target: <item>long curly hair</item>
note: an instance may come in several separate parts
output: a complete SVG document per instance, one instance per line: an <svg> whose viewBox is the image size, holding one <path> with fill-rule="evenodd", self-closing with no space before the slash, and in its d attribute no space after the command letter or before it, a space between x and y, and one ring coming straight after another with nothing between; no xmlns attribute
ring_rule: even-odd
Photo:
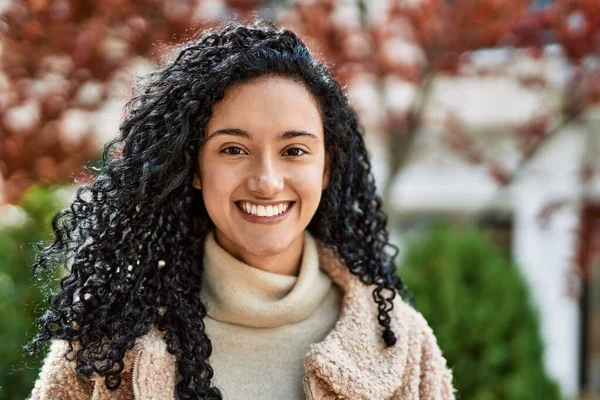
<svg viewBox="0 0 600 400"><path fill-rule="evenodd" d="M163 332L168 351L175 356L179 377L175 390L180 399L221 399L221 392L210 384L214 372L208 362L212 347L203 322L207 312L200 298L204 238L214 226L208 215L200 192L192 187L193 174L197 172L199 150L204 141L204 129L211 116L211 107L224 98L225 90L235 84L266 76L286 77L305 86L317 102L324 126L326 149L332 150L330 180L308 229L312 235L338 254L352 273L367 285L374 285L373 295L385 344L392 347L397 340L390 326L390 312L396 294L408 293L402 281L395 273L393 260L398 251L389 241L386 216L382 210L363 137L362 129L345 93L324 64L316 60L297 34L271 23L258 20L251 23L229 22L183 44L173 59L141 81L135 95L126 107L127 115L120 127L120 135L105 146L102 164L93 183L79 187L71 206L55 214L52 224L55 236L51 244L42 249L33 267L36 275L66 267L66 276L61 280L59 289L50 296L48 308L39 320L40 331L27 347L30 352L39 351L51 338L69 341L71 351L65 356L74 361L76 373L89 377L95 374L102 376L108 389L119 388L125 353L133 347L136 339L155 327Z"/></svg>

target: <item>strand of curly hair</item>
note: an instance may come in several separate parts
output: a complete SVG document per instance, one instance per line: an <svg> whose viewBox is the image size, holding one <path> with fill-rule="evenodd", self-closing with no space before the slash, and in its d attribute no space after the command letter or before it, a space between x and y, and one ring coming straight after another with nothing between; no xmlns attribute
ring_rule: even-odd
<svg viewBox="0 0 600 400"><path fill-rule="evenodd" d="M175 390L180 399L221 399L221 392L210 384L214 372L208 362L212 348L203 323L207 310L198 295L202 289L203 239L214 226L205 209L201 195L191 184L212 106L224 97L226 89L235 84L266 76L282 76L303 84L317 101L323 122L326 148L332 153L330 180L317 211L308 228L315 237L339 254L352 273L368 285L374 285L373 296L386 345L393 346L396 341L389 314L396 293L409 294L402 281L395 273L393 261L398 249L389 243L386 216L382 210L358 119L338 82L332 78L325 65L317 61L296 34L267 22L255 21L247 25L233 22L207 32L183 45L176 58L145 78L127 108L127 117L120 127L120 135L105 147L102 166L94 182L80 187L70 207L57 213L53 220L54 242L41 250L33 268L36 275L66 267L60 287L50 298L48 308L39 320L40 332L25 349L31 352L39 351L50 339L68 340L71 351L65 356L75 362L76 373L89 377L95 374L102 376L109 390L120 387L124 354L133 347L136 339L155 327L164 332L168 351L175 356L179 378Z"/></svg>

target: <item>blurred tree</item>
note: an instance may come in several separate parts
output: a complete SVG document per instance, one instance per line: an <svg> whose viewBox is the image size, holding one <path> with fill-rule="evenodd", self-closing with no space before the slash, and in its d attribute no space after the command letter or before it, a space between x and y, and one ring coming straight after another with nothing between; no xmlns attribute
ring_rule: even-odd
<svg viewBox="0 0 600 400"><path fill-rule="evenodd" d="M569 65L563 73L571 76L560 89L562 100L550 111L541 110L526 123L518 126L506 126L506 130L514 132L521 142L522 157L516 168L510 170L484 152L453 112L448 113L443 125L448 146L462 154L467 161L486 165L490 174L501 187L509 185L518 173L537 153L548 139L600 101L600 11L597 0L558 0L551 2L524 0L499 1L495 0L410 0L392 0L374 3L358 0L354 3L334 0L321 0L312 2L300 2L293 8L283 13L281 20L307 37L307 41L331 64L337 76L349 86L358 77L368 75L378 90L380 111L373 124L374 130L385 133L391 171L384 193L386 198L393 179L406 163L423 125L433 123L425 118L433 85L438 78L490 75L510 76L506 64L493 69L479 67L473 61L474 51L499 47L509 53L505 58L512 64L516 58L542 58L545 46L552 44L559 46ZM389 83L397 80L413 84L416 90L409 106L399 109L390 102ZM548 87L548 77L533 73L522 72L512 78L525 87ZM374 4L385 5L375 9Z"/></svg>
<svg viewBox="0 0 600 400"><path fill-rule="evenodd" d="M85 112L97 110L110 98L115 83L137 59L158 60L163 54L161 44L172 44L219 20L227 5L216 1L190 0L140 1L118 0L103 1L55 0L29 1L10 1L1 14L0 27L2 38L0 57L0 174L3 178L5 201L16 202L28 187L36 182L47 183L71 181L87 161L97 156L100 147L93 136L92 127L81 122ZM233 7L240 7L240 12L249 13L248 5L255 7L256 0L240 6L231 1Z"/></svg>
<svg viewBox="0 0 600 400"><path fill-rule="evenodd" d="M561 399L558 385L550 379L543 367L543 346L539 331L539 318L533 306L527 285L518 268L511 263L507 256L479 231L440 225L420 239L413 241L408 245L405 259L399 267L399 272L415 295L417 307L431 326L445 357L453 370L455 386L461 399L478 400L514 400Z"/></svg>
<svg viewBox="0 0 600 400"><path fill-rule="evenodd" d="M502 186L509 185L522 167L535 156L546 141L600 100L600 68L597 61L599 54L600 11L595 0L560 0L545 2L527 0L499 1L389 0L380 2L327 0L305 1L229 0L141 1L111 0L110 4L87 1L63 0L27 1L11 1L2 14L0 28L3 38L0 56L0 171L3 177L6 201L15 201L31 183L69 180L99 148L85 128L75 137L64 133L77 124L73 110L97 110L110 95L110 82L137 57L156 61L164 53L158 43L171 44L234 13L245 19L263 7L279 9L273 16L302 34L310 45L319 52L342 82L350 84L361 75L371 75L380 97L378 116L362 115L369 127L386 132L392 178L405 165L424 124L433 85L438 77L507 74L504 66L492 70L475 66L472 55L477 50L501 47L519 56L542 57L544 45L559 45L569 63L570 78L562 88L562 101L552 110L542 111L525 124L505 127L520 137L523 158L512 171L485 153L453 113L449 112L444 123L447 144L471 162L486 165L491 175ZM389 102L390 80L399 80L414 85L415 93L409 105L398 108ZM526 73L513 77L523 86L547 87L548 77ZM392 179L388 179L384 194L388 193ZM590 177L590 169L586 168L584 176Z"/></svg>
<svg viewBox="0 0 600 400"><path fill-rule="evenodd" d="M41 360L41 355L34 359L23 357L21 349L32 337L34 323L40 315L45 303L44 295L31 279L31 266L37 254L35 243L51 241L51 221L54 214L66 205L65 188L48 188L33 186L24 195L19 206L12 206L0 225L0 344L0 399L23 399L27 397L38 374ZM54 280L50 279L46 282L38 282L43 286Z"/></svg>

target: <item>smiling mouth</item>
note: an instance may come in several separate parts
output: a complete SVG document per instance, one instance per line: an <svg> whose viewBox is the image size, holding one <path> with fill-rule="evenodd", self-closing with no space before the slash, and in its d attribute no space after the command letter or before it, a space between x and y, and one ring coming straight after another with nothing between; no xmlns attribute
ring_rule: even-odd
<svg viewBox="0 0 600 400"><path fill-rule="evenodd" d="M235 202L238 209L239 209L247 215L258 218L268 218L277 217L287 213L290 208L296 203L292 201L288 202L283 202L278 204L265 206L261 205L253 204L249 202L241 202Z"/></svg>

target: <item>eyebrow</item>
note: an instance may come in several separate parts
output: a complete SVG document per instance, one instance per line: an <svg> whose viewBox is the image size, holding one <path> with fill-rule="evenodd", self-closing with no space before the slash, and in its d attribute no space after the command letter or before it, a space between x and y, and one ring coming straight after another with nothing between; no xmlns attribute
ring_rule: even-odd
<svg viewBox="0 0 600 400"><path fill-rule="evenodd" d="M229 135L251 139L251 135L246 131L242 129L234 128L223 128L225 129L220 129L213 132L208 136L205 142L218 135ZM311 133L305 131L293 130L289 130L279 134L276 139L280 141L287 140L298 137L307 137L312 138L319 141L319 137Z"/></svg>

